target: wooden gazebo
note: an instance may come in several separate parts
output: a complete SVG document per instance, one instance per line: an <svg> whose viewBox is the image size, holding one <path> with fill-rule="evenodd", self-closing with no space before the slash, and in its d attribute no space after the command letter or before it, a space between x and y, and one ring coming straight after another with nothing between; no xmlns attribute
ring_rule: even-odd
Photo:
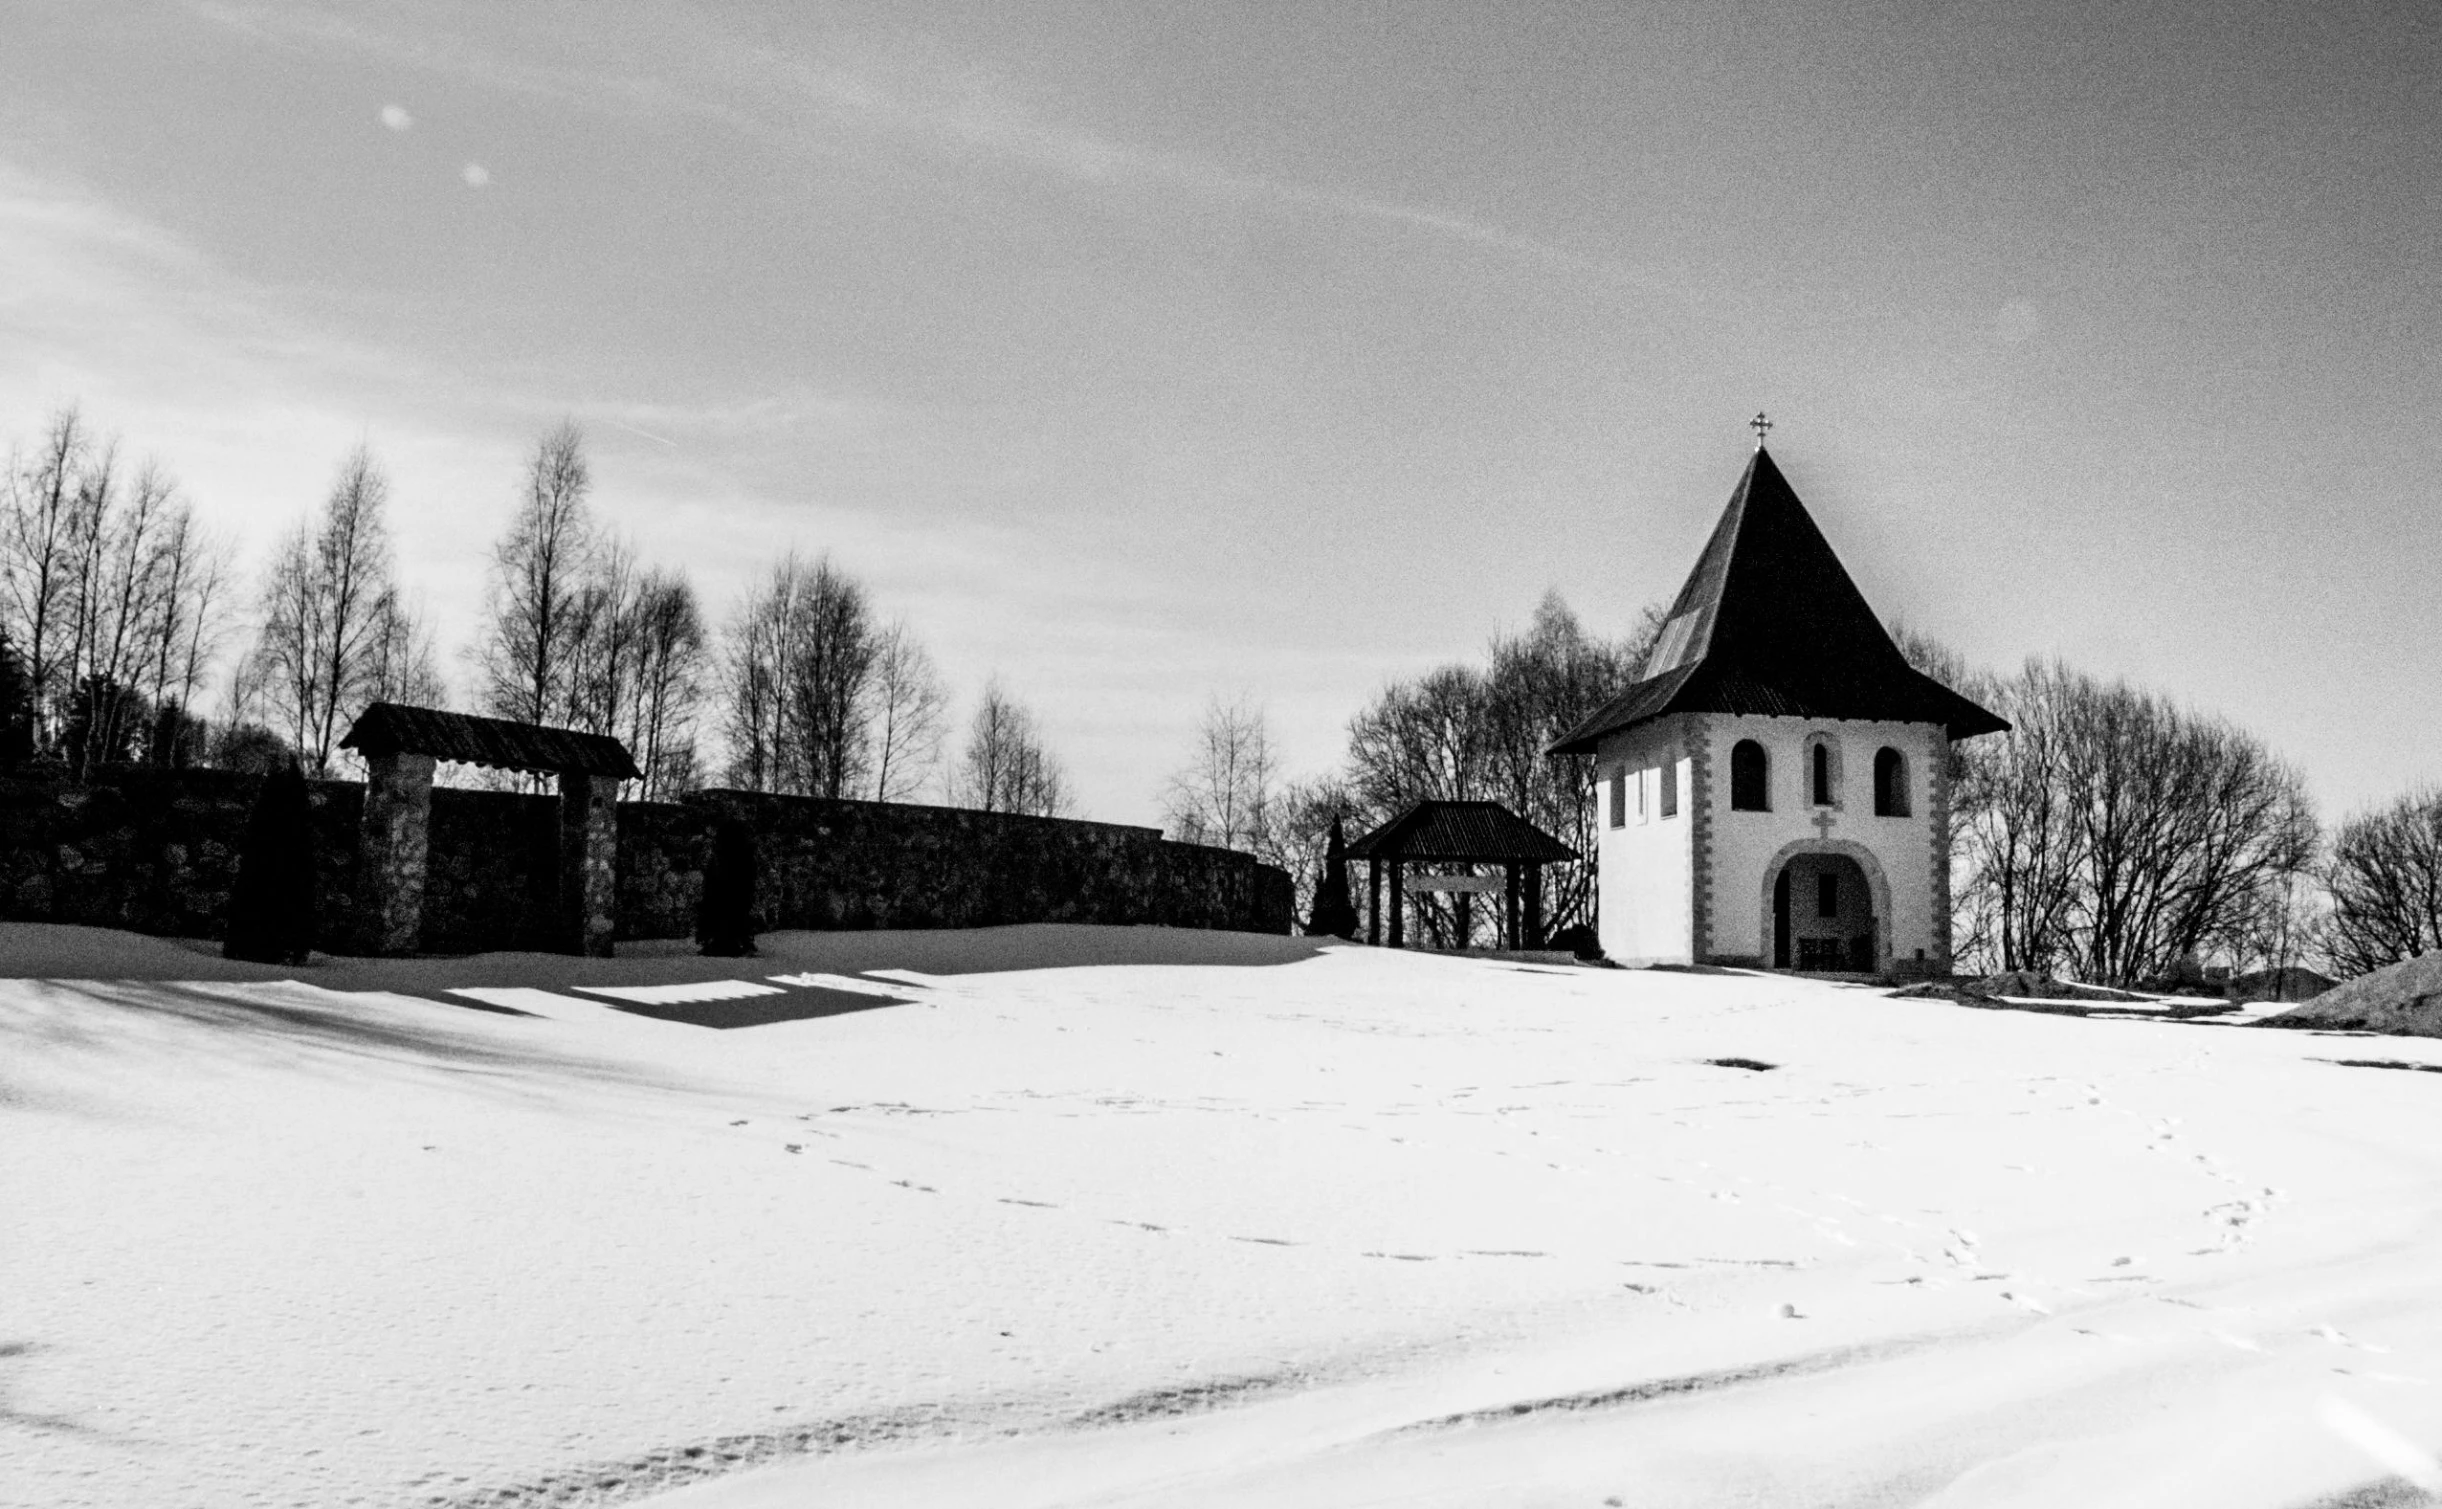
<svg viewBox="0 0 2442 1509"><path fill-rule="evenodd" d="M1411 889L1457 893L1462 909L1471 893L1501 892L1500 935L1504 947L1537 948L1543 943L1542 866L1577 859L1576 851L1497 802L1424 800L1349 845L1347 857L1368 862L1368 943L1383 944L1383 896L1386 865L1389 882L1388 946L1405 947L1406 894ZM1429 872L1411 877L1407 867L1418 864L1501 865L1502 877Z"/></svg>
<svg viewBox="0 0 2442 1509"><path fill-rule="evenodd" d="M431 792L436 762L449 761L556 777L560 796L557 950L608 958L613 952L617 834L616 795L620 782L641 775L626 747L614 737L378 701L367 708L340 742L366 759L369 777L361 824L359 875L365 915L362 944L376 954L412 953L420 939L427 868Z"/></svg>

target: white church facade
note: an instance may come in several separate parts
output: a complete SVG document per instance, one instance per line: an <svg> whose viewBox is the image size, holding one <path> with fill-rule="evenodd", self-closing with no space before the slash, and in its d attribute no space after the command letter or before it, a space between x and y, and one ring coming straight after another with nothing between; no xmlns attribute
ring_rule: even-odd
<svg viewBox="0 0 2442 1509"><path fill-rule="evenodd" d="M1599 801L1597 863L1599 937L1606 955L1623 964L1712 964L1836 973L1946 973L1949 968L1948 752L1951 741L2007 728L2004 721L1909 666L1772 460L1760 444L1635 682L1551 747L1593 757Z"/></svg>

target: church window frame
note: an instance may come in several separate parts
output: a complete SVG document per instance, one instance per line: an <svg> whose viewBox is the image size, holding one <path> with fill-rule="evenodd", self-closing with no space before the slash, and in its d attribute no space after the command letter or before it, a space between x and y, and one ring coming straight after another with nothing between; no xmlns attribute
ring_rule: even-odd
<svg viewBox="0 0 2442 1509"><path fill-rule="evenodd" d="M1734 811L1770 812L1769 769L1769 754L1759 739L1741 738L1734 743L1730 752L1730 809Z"/></svg>
<svg viewBox="0 0 2442 1509"><path fill-rule="evenodd" d="M1659 786L1659 815L1661 819L1667 820L1677 817L1679 808L1677 772L1676 762L1666 760L1657 771Z"/></svg>
<svg viewBox="0 0 2442 1509"><path fill-rule="evenodd" d="M1839 742L1830 735L1818 732L1808 736L1803 744L1801 774L1808 805L1820 809L1841 809L1844 804L1841 799L1844 776Z"/></svg>
<svg viewBox="0 0 2442 1509"><path fill-rule="evenodd" d="M1628 768L1623 764L1614 767L1609 774L1607 799L1608 813L1608 826L1614 829L1624 828L1626 824L1626 793L1629 776Z"/></svg>
<svg viewBox="0 0 2442 1509"><path fill-rule="evenodd" d="M1873 812L1876 817L1907 817L1912 815L1908 763L1905 754L1893 746L1885 745L1876 752L1873 773Z"/></svg>

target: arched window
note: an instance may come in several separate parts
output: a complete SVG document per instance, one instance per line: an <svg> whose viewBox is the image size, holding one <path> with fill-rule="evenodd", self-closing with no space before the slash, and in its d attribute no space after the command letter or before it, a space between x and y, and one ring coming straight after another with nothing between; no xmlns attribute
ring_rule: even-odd
<svg viewBox="0 0 2442 1509"><path fill-rule="evenodd" d="M1878 751L1874 764L1874 813L1878 816L1909 816L1908 789L1904 757L1896 749L1885 746Z"/></svg>
<svg viewBox="0 0 2442 1509"><path fill-rule="evenodd" d="M1810 772L1812 800L1816 806L1834 806L1834 782L1831 750L1827 742L1817 740L1810 748Z"/></svg>
<svg viewBox="0 0 2442 1509"><path fill-rule="evenodd" d="M1733 810L1764 811L1769 809L1766 752L1756 740L1742 739L1732 747L1730 763L1731 787L1731 806Z"/></svg>

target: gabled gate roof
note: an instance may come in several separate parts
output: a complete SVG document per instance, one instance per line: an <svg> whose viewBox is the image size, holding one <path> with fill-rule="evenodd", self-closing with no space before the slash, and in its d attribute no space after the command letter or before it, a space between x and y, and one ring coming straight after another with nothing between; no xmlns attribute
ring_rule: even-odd
<svg viewBox="0 0 2442 1509"><path fill-rule="evenodd" d="M569 772L620 779L638 779L641 775L625 745L612 736L378 701L366 708L339 744L369 757L394 753L423 754L442 760L534 773Z"/></svg>

